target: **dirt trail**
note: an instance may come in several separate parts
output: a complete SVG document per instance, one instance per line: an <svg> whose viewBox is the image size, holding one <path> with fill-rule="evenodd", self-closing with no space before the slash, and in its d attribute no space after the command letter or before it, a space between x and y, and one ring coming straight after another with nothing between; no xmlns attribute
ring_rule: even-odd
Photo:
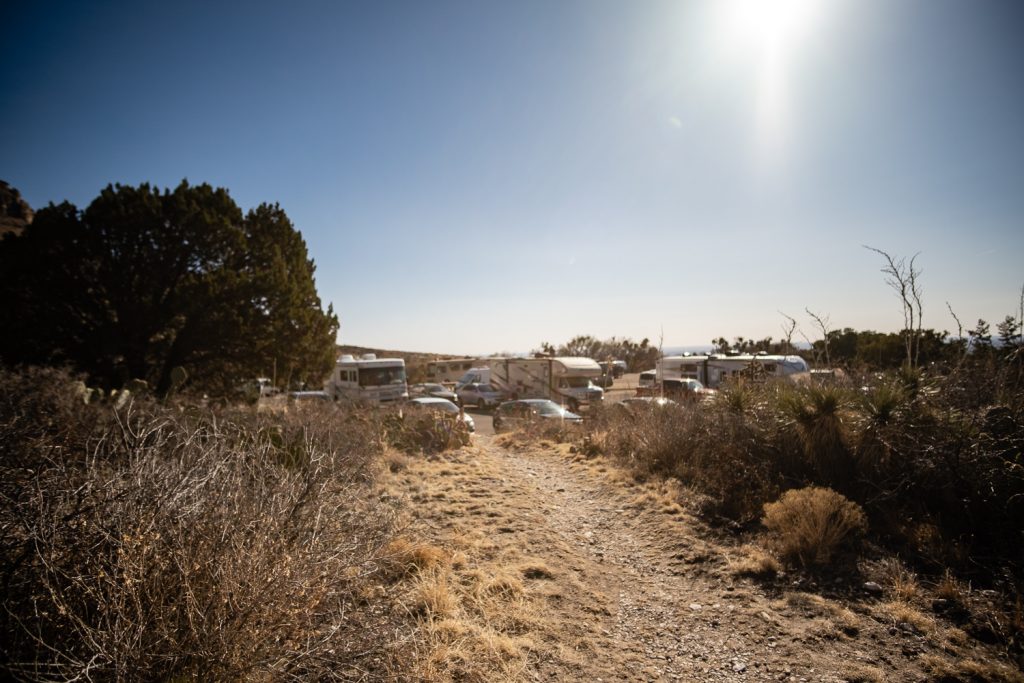
<svg viewBox="0 0 1024 683"><path fill-rule="evenodd" d="M485 619L494 632L517 638L504 652L520 664L483 680L686 681L921 681L930 659L957 652L956 632L930 628L927 614L906 622L883 599L856 595L854 600L821 597L863 588L824 586L807 592L783 578L766 585L737 575L734 564L743 558L745 549L717 542L700 523L672 501L680 493L637 484L606 466L570 456L563 446L507 450L486 437L456 454L435 462L414 462L394 478L394 495L407 497L415 531L457 554L452 582L456 587L511 574L523 583L513 602L516 618L501 619L491 610L455 610L446 618L465 621Z"/></svg>

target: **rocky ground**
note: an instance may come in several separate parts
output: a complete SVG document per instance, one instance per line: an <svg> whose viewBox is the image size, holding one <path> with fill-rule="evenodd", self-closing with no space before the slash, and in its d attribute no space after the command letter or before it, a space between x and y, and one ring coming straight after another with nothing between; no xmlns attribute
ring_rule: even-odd
<svg viewBox="0 0 1024 683"><path fill-rule="evenodd" d="M407 519L406 535L430 548L437 559L422 562L421 577L401 599L420 616L431 645L420 671L421 678L438 680L651 681L821 681L1024 680L994 648L980 644L960 625L936 613L907 576L889 571L881 581L866 582L864 573L821 581L793 573L754 578L774 564L761 550L712 532L686 509L686 491L663 483L638 483L603 461L574 455L566 445L544 444L505 448L499 437L484 437L452 455L394 463L387 495Z"/></svg>

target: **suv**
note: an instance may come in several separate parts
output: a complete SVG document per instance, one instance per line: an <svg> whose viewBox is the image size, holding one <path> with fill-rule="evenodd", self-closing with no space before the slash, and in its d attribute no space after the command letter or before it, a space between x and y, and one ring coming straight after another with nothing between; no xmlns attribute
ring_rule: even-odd
<svg viewBox="0 0 1024 683"><path fill-rule="evenodd" d="M476 382L460 387L456 391L459 400L463 405L470 404L475 405L479 408L484 408L496 406L503 401L505 397L504 393L498 390L489 384Z"/></svg>

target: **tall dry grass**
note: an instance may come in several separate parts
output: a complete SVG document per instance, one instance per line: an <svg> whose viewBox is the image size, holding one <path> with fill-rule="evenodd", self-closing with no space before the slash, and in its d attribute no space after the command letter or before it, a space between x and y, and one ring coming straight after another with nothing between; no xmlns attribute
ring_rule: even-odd
<svg viewBox="0 0 1024 683"><path fill-rule="evenodd" d="M402 658L395 656L403 640L412 639L409 616L386 602L372 599L374 582L387 572L393 513L375 494L373 478L386 436L379 415L324 406L290 414L267 415L248 410L213 410L185 405L165 406L138 399L121 407L85 404L68 376L54 370L0 374L0 511L3 611L0 615L0 671L20 680L388 680L402 677Z"/></svg>

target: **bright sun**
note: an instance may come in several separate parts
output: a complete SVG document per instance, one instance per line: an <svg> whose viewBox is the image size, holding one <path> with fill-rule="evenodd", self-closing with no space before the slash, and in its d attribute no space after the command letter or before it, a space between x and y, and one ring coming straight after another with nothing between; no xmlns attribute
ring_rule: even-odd
<svg viewBox="0 0 1024 683"><path fill-rule="evenodd" d="M795 81L798 70L797 61L802 45L815 29L826 0L717 0L713 6L716 14L716 36L725 54L750 64L754 78L754 109L758 160L769 168L775 168L787 158L793 141Z"/></svg>
<svg viewBox="0 0 1024 683"><path fill-rule="evenodd" d="M737 47L749 49L787 52L795 48L802 39L808 35L813 28L822 4L821 0L724 0L718 4L723 14L721 24L727 40L737 43Z"/></svg>

